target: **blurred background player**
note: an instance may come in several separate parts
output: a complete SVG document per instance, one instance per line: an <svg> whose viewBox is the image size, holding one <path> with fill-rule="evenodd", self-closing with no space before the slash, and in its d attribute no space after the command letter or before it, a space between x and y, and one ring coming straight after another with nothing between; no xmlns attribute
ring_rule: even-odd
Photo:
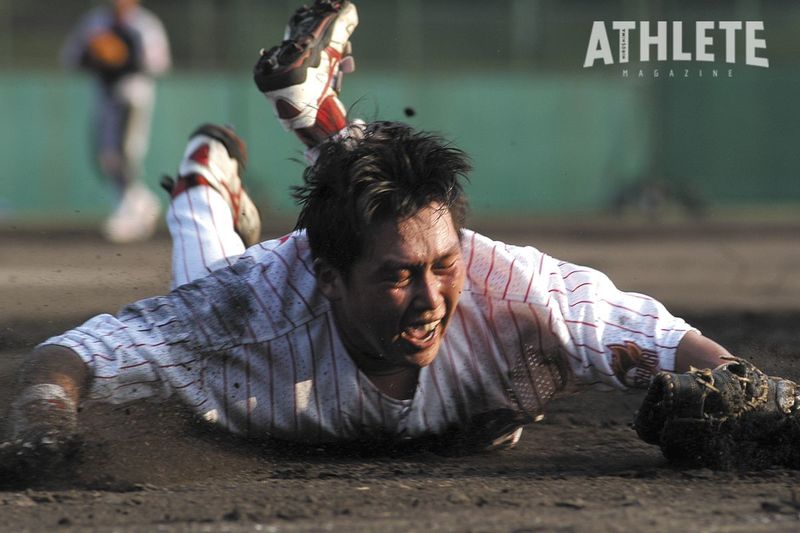
<svg viewBox="0 0 800 533"><path fill-rule="evenodd" d="M63 65L88 71L95 79L95 101L93 123L93 143L95 154L101 173L111 181L116 193L115 209L103 225L103 232L110 241L122 243L148 239L155 230L160 211L158 199L139 179L149 142L150 128L156 90L155 77L167 71L171 65L170 47L164 26L153 13L140 6L138 0L112 0L106 5L96 7L85 15L69 35L62 49L61 57Z"/></svg>

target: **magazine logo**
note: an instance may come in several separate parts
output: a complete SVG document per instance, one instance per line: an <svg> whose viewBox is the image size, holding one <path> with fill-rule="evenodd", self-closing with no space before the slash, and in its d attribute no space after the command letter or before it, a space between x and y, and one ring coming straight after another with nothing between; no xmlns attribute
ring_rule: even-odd
<svg viewBox="0 0 800 533"><path fill-rule="evenodd" d="M763 55L767 47L765 38L761 36L764 29L764 21L696 21L694 31L694 46L687 46L683 39L683 22L679 21L658 21L653 25L648 21L611 21L611 32L617 32L619 43L616 58L610 42L608 29L605 21L594 21L589 39L583 68L593 67L599 60L605 65L621 64L630 62L632 39L638 39L639 62L650 62L653 52L657 61L680 61L715 62L718 56L724 56L724 61L729 64L734 64L741 60L742 48L737 46L737 34L744 33L744 64L751 66L769 68L769 60Z"/></svg>

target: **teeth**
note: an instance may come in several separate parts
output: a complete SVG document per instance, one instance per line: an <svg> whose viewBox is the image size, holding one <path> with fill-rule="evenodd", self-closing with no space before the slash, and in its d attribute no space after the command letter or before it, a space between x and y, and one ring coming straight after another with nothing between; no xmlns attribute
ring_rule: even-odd
<svg viewBox="0 0 800 533"><path fill-rule="evenodd" d="M440 321L435 321L437 322L431 322L423 325L422 328L425 332L430 332L434 330L438 325Z"/></svg>
<svg viewBox="0 0 800 533"><path fill-rule="evenodd" d="M432 333L437 327L440 324L441 320L436 320L436 321L413 325L408 327L406 331L417 331L421 332L426 335Z"/></svg>
<svg viewBox="0 0 800 533"><path fill-rule="evenodd" d="M406 326L402 332L402 336L407 340L413 343L426 343L432 341L436 335L437 327L441 324L442 319L432 321L416 323Z"/></svg>

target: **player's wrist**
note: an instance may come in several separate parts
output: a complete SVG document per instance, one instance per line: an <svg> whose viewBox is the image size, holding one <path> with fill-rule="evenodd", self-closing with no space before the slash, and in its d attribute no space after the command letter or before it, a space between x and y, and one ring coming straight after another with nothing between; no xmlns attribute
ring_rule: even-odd
<svg viewBox="0 0 800 533"><path fill-rule="evenodd" d="M12 403L9 415L9 432L11 441L18 441L21 445L35 448L41 446L56 446L74 440L77 435L78 404L72 393L63 387L53 383L39 383L24 388L18 395Z"/></svg>
<svg viewBox="0 0 800 533"><path fill-rule="evenodd" d="M77 402L72 393L60 385L53 383L37 383L23 388L11 405L8 421L8 439L0 444L0 465L23 476L35 475L60 463L74 452L79 445L78 426L78 409Z"/></svg>

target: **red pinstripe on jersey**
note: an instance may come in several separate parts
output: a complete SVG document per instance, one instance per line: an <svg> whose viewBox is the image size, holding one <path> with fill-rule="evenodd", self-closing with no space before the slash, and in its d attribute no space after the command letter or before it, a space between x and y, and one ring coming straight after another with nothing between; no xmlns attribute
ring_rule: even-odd
<svg viewBox="0 0 800 533"><path fill-rule="evenodd" d="M209 209L209 218L214 231L211 233L216 236L219 247L223 258L226 265L231 265L233 261L230 258L232 251L226 250L226 245L218 228L215 212L213 209ZM210 205L211 201L210 197L212 189L208 186L201 187L202 192L206 198L206 205ZM190 199L192 195L188 195ZM231 196L232 200L233 196Z"/></svg>
<svg viewBox="0 0 800 533"><path fill-rule="evenodd" d="M297 383L297 364L295 358L293 343L288 337L287 340L290 354L291 374L292 377L289 383L293 384ZM299 433L299 419L297 405L296 395L292 394L292 403L293 405L291 409L293 421L294 431L295 436Z"/></svg>
<svg viewBox="0 0 800 533"><path fill-rule="evenodd" d="M199 226L199 222L203 218L197 214L192 199L193 195L187 193L185 196L188 202L190 213L190 217L194 224L195 230L194 234L197 236L198 242L193 248L199 251L201 263L208 273L213 271L209 268L209 264L205 256L205 248L200 240L200 235L202 235Z"/></svg>
<svg viewBox="0 0 800 533"><path fill-rule="evenodd" d="M314 346L309 328L309 323L305 323L305 331L309 344L307 356L311 364L311 371L313 382L312 381L315 409L316 407L318 425L317 428L317 439L321 434L322 430L321 426L322 422L322 411L319 402L319 392L317 388L319 381L317 374L317 367L315 358Z"/></svg>
<svg viewBox="0 0 800 533"><path fill-rule="evenodd" d="M269 384L269 388L268 392L270 409L269 412L269 427L268 434L272 435L276 435L276 428L275 424L276 414L275 385L275 381L274 372L271 371L274 363L272 352L272 342L266 342L266 348L267 356L265 360L268 372L267 373Z"/></svg>
<svg viewBox="0 0 800 533"><path fill-rule="evenodd" d="M462 331L462 337L466 340L467 346L467 350L466 359L469 363L471 372L475 378L482 394L480 396L484 404L484 408L488 410L489 403L488 392L486 387L483 382L482 373L479 369L478 360L477 360L480 355L476 350L470 335L466 334L465 328L467 327L465 321L462 308L456 308L456 316L458 319L458 326ZM498 377L500 376L498 368L494 365ZM488 359L493 361L490 357Z"/></svg>
<svg viewBox="0 0 800 533"><path fill-rule="evenodd" d="M333 326L330 314L326 312L325 319L325 325L329 343L328 348L333 355L331 359L333 375L333 382L335 390L336 404L336 413L338 417L337 425L341 428L345 427L342 420L342 406L339 387L339 376L337 368L335 350L333 336Z"/></svg>
<svg viewBox="0 0 800 533"><path fill-rule="evenodd" d="M48 341L72 348L84 359L96 379L92 381L92 396L111 401L164 393L177 394L207 419L241 433L315 442L355 438L384 431L410 438L443 431L453 424L464 424L480 412L510 406L508 374L525 349L561 353L577 380L620 387L644 384L652 373L672 364L675 348L690 326L670 315L658 302L646 296L619 292L605 276L593 270L558 261L533 248L504 245L464 229L462 245L468 275L460 304L451 320L438 358L420 372L420 382L413 400L401 401L384 396L359 372L344 350L332 313L331 303L317 290L307 240L301 232L250 248L239 262L165 296L132 304L117 318L102 314L83 326ZM625 376L614 375L610 345L623 346L632 343L648 355ZM186 210L200 210L196 195L186 199Z"/></svg>
<svg viewBox="0 0 800 533"><path fill-rule="evenodd" d="M362 376L360 373L356 373L355 378L356 399L357 401L359 417L359 422L358 426L359 428L367 426L367 422L365 414L365 409L364 392L364 385L362 382Z"/></svg>
<svg viewBox="0 0 800 533"><path fill-rule="evenodd" d="M292 284L290 276L287 276L285 281L287 286L298 296L305 306L310 314L315 318L317 316L301 292ZM291 268L285 259L274 249L270 249L267 253L272 253L283 265L287 272L290 272Z"/></svg>
<svg viewBox="0 0 800 533"><path fill-rule="evenodd" d="M455 394L451 400L455 405L455 409L459 419L463 425L469 421L469 411L467 406L469 403L469 396L465 389L465 378L471 377L467 371L460 371L454 359L450 345L443 345L439 357L446 357L448 371L447 378L451 379L455 384L453 388Z"/></svg>
<svg viewBox="0 0 800 533"><path fill-rule="evenodd" d="M495 255L497 244L492 247L489 267L484 280L484 294L487 294L490 286L489 281L492 272L494 268Z"/></svg>
<svg viewBox="0 0 800 533"><path fill-rule="evenodd" d="M510 265L509 266L508 276L508 280L504 289L502 298L505 299L507 296L508 291L511 284L512 279L514 270L514 265L516 262L517 257L514 257Z"/></svg>
<svg viewBox="0 0 800 533"><path fill-rule="evenodd" d="M181 282L187 281L191 278L188 263L188 254L187 245L184 238L185 232L181 219L174 210L169 210L169 218L172 223L176 225L178 230L175 234L176 236L173 240L173 248L177 251L181 252L177 254L180 258L180 262L183 276L180 280L174 280L176 285L182 284ZM173 277L177 277L177 267L173 258ZM176 255L174 252L173 257Z"/></svg>

